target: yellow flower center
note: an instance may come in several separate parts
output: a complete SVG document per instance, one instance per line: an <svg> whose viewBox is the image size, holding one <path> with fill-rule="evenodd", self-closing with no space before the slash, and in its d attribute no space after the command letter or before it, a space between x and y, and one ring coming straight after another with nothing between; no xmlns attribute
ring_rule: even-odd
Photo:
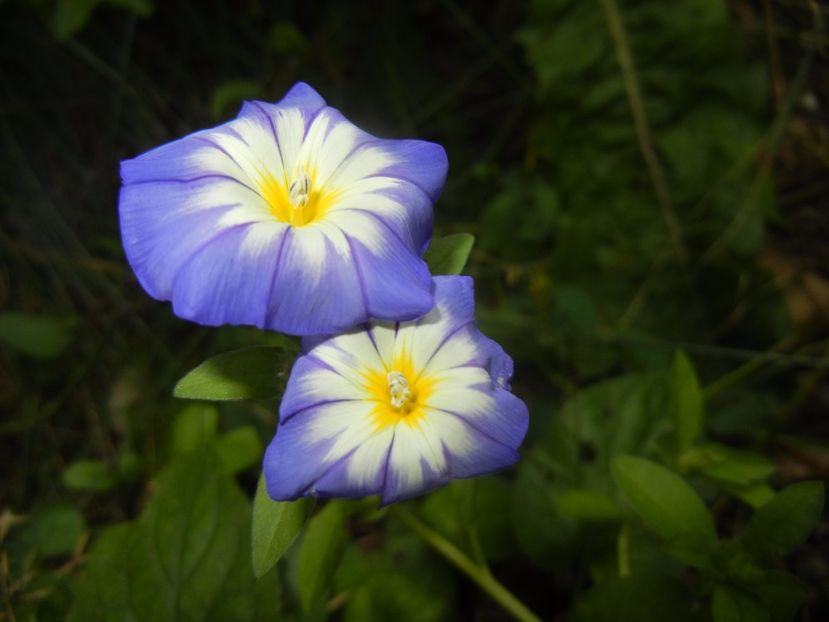
<svg viewBox="0 0 829 622"><path fill-rule="evenodd" d="M438 381L437 378L415 373L410 356L403 354L396 357L395 361L388 368L369 370L364 373L366 381L364 386L375 406L372 412L377 430L402 422L415 428L425 416L427 401Z"/></svg>
<svg viewBox="0 0 829 622"><path fill-rule="evenodd" d="M261 194L266 201L272 213L277 220L296 227L303 227L320 220L336 201L338 195L337 191L327 191L314 182L315 172L299 167L289 179L280 180L269 174L262 177L259 184Z"/></svg>

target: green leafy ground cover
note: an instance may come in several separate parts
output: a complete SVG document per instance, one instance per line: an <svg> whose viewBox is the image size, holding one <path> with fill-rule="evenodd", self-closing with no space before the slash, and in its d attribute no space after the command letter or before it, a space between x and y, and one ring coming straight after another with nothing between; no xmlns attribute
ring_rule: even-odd
<svg viewBox="0 0 829 622"><path fill-rule="evenodd" d="M402 620L747 621L821 620L829 616L829 576L823 482L829 470L827 411L826 179L826 7L810 2L555 0L479 3L456 1L320 3L34 0L0 3L0 413L0 621ZM121 253L116 212L119 160L234 115L243 98L277 99L297 79L309 82L360 126L380 135L431 139L447 146L451 173L436 210L437 237L426 255L434 272L475 275L478 322L516 358L514 389L530 406L531 429L515 470L451 485L424 498L378 511L376 500L281 504L269 501L257 485L263 448L274 432L278 399L299 346L295 340L242 328L205 329L179 320L140 290Z"/></svg>

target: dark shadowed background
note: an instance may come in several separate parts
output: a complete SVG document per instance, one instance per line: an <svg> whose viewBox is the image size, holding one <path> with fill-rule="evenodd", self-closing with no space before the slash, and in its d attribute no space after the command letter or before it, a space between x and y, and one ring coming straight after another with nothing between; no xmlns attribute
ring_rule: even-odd
<svg viewBox="0 0 829 622"><path fill-rule="evenodd" d="M180 514L155 502L196 477L169 470L206 444L217 444L234 465L221 484L238 495L232 520L246 530L262 449L274 432L278 399L216 404L173 399L175 381L210 355L263 342L280 347L279 370L288 373L296 341L246 328L207 329L178 319L139 288L120 247L117 211L120 160L233 117L245 99L277 100L298 80L306 81L357 125L378 136L423 138L445 145L450 163L446 188L435 207L437 236L470 231L477 239L465 272L475 277L478 322L516 359L514 389L530 406L531 426L519 467L469 486L455 485L409 506L432 528L480 561L539 616L549 620L823 620L829 613L829 526L807 521L771 559L750 556L738 536L775 491L800 480L821 480L829 474L829 267L829 84L825 4L805 0L651 1L608 0L307 2L143 0L5 0L0 13L0 620L192 620L506 620L510 617L397 521L362 505L337 527L343 537L322 554L321 585L308 597L296 576L306 538L268 575L254 582L246 540L232 551L209 549L197 564L222 576L187 576L171 588L177 602L204 602L202 587L227 606L129 612L118 598L153 599L160 589L133 577L129 562L103 559L139 516L174 522ZM623 453L658 462L694 486L716 521L721 546L707 566L675 552L631 508L629 492L608 465ZM692 435L674 442L685 391L701 395L705 405ZM768 539L809 512L796 503L770 522Z"/></svg>

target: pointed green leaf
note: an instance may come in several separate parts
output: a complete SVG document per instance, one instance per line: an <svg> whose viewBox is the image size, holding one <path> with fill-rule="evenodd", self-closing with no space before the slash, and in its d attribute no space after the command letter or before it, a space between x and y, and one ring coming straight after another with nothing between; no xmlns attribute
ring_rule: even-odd
<svg viewBox="0 0 829 622"><path fill-rule="evenodd" d="M824 484L818 481L805 481L788 486L782 490L770 501L757 510L741 535L740 540L748 551L760 557L779 557L792 552L802 545L819 522L824 502Z"/></svg>
<svg viewBox="0 0 829 622"><path fill-rule="evenodd" d="M348 540L345 522L348 515L346 504L341 501L331 501L310 521L302 539L298 562L298 586L300 603L304 611L309 612L318 606L329 590L337 567Z"/></svg>
<svg viewBox="0 0 829 622"><path fill-rule="evenodd" d="M260 461L263 451L263 444L254 426L243 426L234 429L222 435L217 442L218 453L226 469L233 474L240 472L252 466Z"/></svg>
<svg viewBox="0 0 829 622"><path fill-rule="evenodd" d="M475 241L474 235L466 233L459 233L446 236L441 238L433 239L424 257L433 275L454 275L461 274L465 266Z"/></svg>
<svg viewBox="0 0 829 622"><path fill-rule="evenodd" d="M669 573L657 573L652 570L624 576L612 575L578 594L567 618L568 622L661 622L668 619L672 622L689 622L699 619L692 616L693 596L680 580Z"/></svg>
<svg viewBox="0 0 829 622"><path fill-rule="evenodd" d="M229 352L212 357L189 372L175 385L174 397L215 401L276 398L280 384L278 377L281 366L280 348L267 346L241 349Z"/></svg>
<svg viewBox="0 0 829 622"><path fill-rule="evenodd" d="M713 546L716 540L716 533L711 515L694 489L675 473L649 460L631 456L621 456L612 461L612 474L619 488L648 527L669 542L694 546Z"/></svg>
<svg viewBox="0 0 829 622"><path fill-rule="evenodd" d="M227 81L220 84L213 93L210 104L210 114L212 119L217 121L223 118L236 109L246 100L260 99L262 96L262 88L258 83L251 80L240 79Z"/></svg>
<svg viewBox="0 0 829 622"><path fill-rule="evenodd" d="M334 585L336 594L348 594L344 612L340 619L344 622L445 622L459 619L454 605L456 589L451 568L445 564L436 564L432 550L417 536L406 530L386 529L384 533L382 547L367 546L359 542L349 544L337 570Z"/></svg>
<svg viewBox="0 0 829 622"><path fill-rule="evenodd" d="M763 483L758 483L747 486L731 486L727 485L721 486L725 491L733 495L751 507L756 509L766 504L774 497L775 493L771 487Z"/></svg>
<svg viewBox="0 0 829 622"><path fill-rule="evenodd" d="M671 375L677 443L681 453L691 447L699 434L702 422L703 412L703 395L693 366L688 358L681 350L675 354Z"/></svg>
<svg viewBox="0 0 829 622"><path fill-rule="evenodd" d="M217 434L219 418L219 411L215 405L203 403L189 403L176 414L173 421L170 438L170 449L173 454L182 454L192 451L215 438Z"/></svg>
<svg viewBox="0 0 829 622"><path fill-rule="evenodd" d="M750 593L729 586L721 585L714 590L712 601L712 616L714 622L765 622L770 620L769 614L761 603Z"/></svg>
<svg viewBox="0 0 829 622"><path fill-rule="evenodd" d="M608 521L617 520L623 515L619 507L613 500L603 493L596 490L586 488L580 489L573 488L563 491L555 497L555 502L559 511L563 516L584 521Z"/></svg>
<svg viewBox="0 0 829 622"><path fill-rule="evenodd" d="M774 464L763 455L752 452L735 449L724 445L714 444L708 444L690 449L683 454L679 460L681 466L686 469L697 471L716 482L728 485L745 486L763 482L774 472Z"/></svg>
<svg viewBox="0 0 829 622"><path fill-rule="evenodd" d="M102 492L110 489L116 484L117 480L116 474L112 468L104 462L99 460L78 460L69 465L62 474L63 483L71 490L89 492Z"/></svg>
<svg viewBox="0 0 829 622"><path fill-rule="evenodd" d="M30 550L45 556L68 555L73 551L86 528L86 523L83 515L75 506L66 504L45 507L37 509L30 514L24 526L20 528L17 537Z"/></svg>
<svg viewBox="0 0 829 622"><path fill-rule="evenodd" d="M757 595L770 614L771 618L774 622L790 622L795 619L795 615L808 594L809 590L797 577L784 571L776 570L768 570L747 586L753 593Z"/></svg>
<svg viewBox="0 0 829 622"><path fill-rule="evenodd" d="M125 620L148 622L168 622L176 620L211 622L250 622L279 619L278 590L272 578L257 582L252 573L249 547L250 502L225 470L210 443L179 457L157 478L154 496L139 519L107 530L90 551L84 575L77 584L74 604L68 619L72 622L121 622Z"/></svg>
<svg viewBox="0 0 829 622"><path fill-rule="evenodd" d="M2 312L0 316L0 345L6 345L34 358L43 359L53 358L61 354L72 340L75 323L73 319L37 315L15 312Z"/></svg>
<svg viewBox="0 0 829 622"><path fill-rule="evenodd" d="M313 506L313 499L303 498L293 502L277 502L268 497L265 486L264 476L260 476L253 507L252 548L253 569L256 577L262 577L275 565L300 533Z"/></svg>

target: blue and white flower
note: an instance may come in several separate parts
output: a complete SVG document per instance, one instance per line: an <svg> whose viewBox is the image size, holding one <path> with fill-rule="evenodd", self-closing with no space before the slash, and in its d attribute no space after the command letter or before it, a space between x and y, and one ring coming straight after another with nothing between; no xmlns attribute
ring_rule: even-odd
<svg viewBox="0 0 829 622"><path fill-rule="evenodd" d="M295 362L280 408L280 424L263 462L268 494L276 500L290 500L309 495L348 497L381 495L383 505L418 495L456 478L467 478L492 472L515 463L529 422L526 405L510 392L508 383L512 373L512 361L500 346L480 333L475 325L472 280L468 277L434 277L436 305L427 315L415 321L396 323L374 321L350 332L326 338L305 339L305 353Z"/></svg>
<svg viewBox="0 0 829 622"><path fill-rule="evenodd" d="M395 321L415 318L427 312L434 303L430 274L421 256L432 232L433 204L442 189L448 167L445 152L439 145L417 140L380 140L355 127L307 85L299 82L279 103L247 102L236 119L218 127L192 134L121 163L120 220L125 253L141 284L155 299L172 301L175 314L206 325L243 324L299 335L330 333L351 328L371 317Z"/></svg>

